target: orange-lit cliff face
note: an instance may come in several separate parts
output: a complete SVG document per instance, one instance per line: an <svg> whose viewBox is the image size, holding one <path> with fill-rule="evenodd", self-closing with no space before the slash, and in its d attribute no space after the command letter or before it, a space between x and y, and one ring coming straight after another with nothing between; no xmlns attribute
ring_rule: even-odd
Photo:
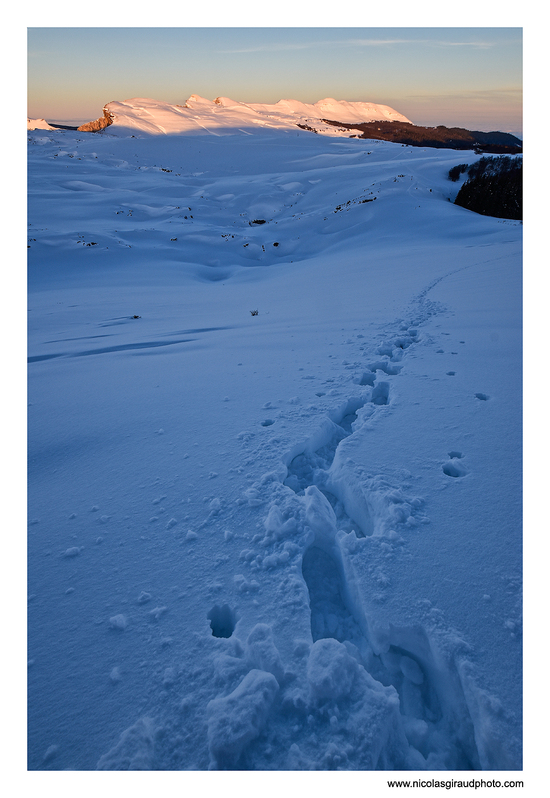
<svg viewBox="0 0 550 798"><path fill-rule="evenodd" d="M82 125L78 128L79 131L88 132L96 132L101 130L107 127L113 123L114 119L112 114L105 108L103 110L103 116L93 121L86 123Z"/></svg>

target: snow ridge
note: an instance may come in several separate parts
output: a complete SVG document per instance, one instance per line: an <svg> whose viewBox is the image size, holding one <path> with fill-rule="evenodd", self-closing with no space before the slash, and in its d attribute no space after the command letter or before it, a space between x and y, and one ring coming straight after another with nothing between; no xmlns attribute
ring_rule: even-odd
<svg viewBox="0 0 550 798"><path fill-rule="evenodd" d="M110 135L130 130L150 134L178 134L201 131L213 135L222 135L224 131L247 129L269 129L292 130L298 125L305 126L325 135L334 136L349 135L349 131L341 131L321 121L327 119L348 122L393 121L410 122L407 118L388 106L364 102L352 102L340 101L329 98L310 104L294 100L281 100L275 104L251 104L235 101L225 97L219 97L212 101L193 94L182 106L146 98L135 98L119 102L109 102L104 109L113 119L113 124L109 129Z"/></svg>

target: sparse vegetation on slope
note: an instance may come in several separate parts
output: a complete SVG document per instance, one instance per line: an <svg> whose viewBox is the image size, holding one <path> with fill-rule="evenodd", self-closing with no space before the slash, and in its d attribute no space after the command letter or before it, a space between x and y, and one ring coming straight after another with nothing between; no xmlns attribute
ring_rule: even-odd
<svg viewBox="0 0 550 798"><path fill-rule="evenodd" d="M522 152L522 143L518 138L510 134L496 131L491 132L471 131L459 127L448 128L442 125L435 127L425 127L397 121L381 121L353 124L323 119L324 123L352 131L361 131L357 138L375 139L415 146L458 149L471 149L498 154L503 153L516 154Z"/></svg>

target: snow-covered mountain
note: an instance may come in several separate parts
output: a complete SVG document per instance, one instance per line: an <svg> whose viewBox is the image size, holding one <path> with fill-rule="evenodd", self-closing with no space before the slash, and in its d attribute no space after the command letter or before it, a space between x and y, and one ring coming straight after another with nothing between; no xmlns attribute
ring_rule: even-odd
<svg viewBox="0 0 550 798"><path fill-rule="evenodd" d="M344 122L396 121L409 122L407 118L388 106L364 102L348 102L328 98L309 105L295 100L281 100L275 104L247 104L224 97L219 97L212 101L193 94L184 105L176 105L152 99L136 98L118 102L109 102L104 109L104 115L114 123L112 133L129 129L155 134L170 134L208 132L219 136L225 130L248 128L295 129L297 125L307 126L327 135L335 136L343 135L338 129L324 124L322 119Z"/></svg>
<svg viewBox="0 0 550 798"><path fill-rule="evenodd" d="M450 166L478 159L475 153L317 135L287 122L310 117L302 106L277 104L281 112L195 98L184 108L143 101L108 104L116 122L101 134L39 129L28 133L29 304L28 667L28 767L32 770L357 770L385 776L376 795L386 794L386 771L520 770L522 766L522 412L522 228L520 222L477 215L450 203L459 187L447 179ZM315 112L342 116L342 107Z"/></svg>

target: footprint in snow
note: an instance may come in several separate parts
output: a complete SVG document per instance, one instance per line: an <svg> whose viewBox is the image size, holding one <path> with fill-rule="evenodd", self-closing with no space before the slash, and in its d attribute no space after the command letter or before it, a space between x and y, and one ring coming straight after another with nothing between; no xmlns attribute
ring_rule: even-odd
<svg viewBox="0 0 550 798"><path fill-rule="evenodd" d="M443 473L448 476L455 478L460 478L466 476L468 472L463 463L459 462L463 459L463 453L456 451L451 451L448 455L449 459L442 467Z"/></svg>
<svg viewBox="0 0 550 798"><path fill-rule="evenodd" d="M434 646L423 626L409 627L390 624L384 642L372 638L370 631L376 624L366 617L365 610L354 591L354 577L350 576L344 553L336 533L336 520L323 496L314 488L307 490L311 505L305 513L315 538L302 557L302 575L308 591L311 619L312 652L323 641L330 641L334 653L343 656L345 650L355 661L359 676L354 683L362 683L367 705L373 697L372 689L379 691L378 699L383 706L393 730L388 736L386 728L372 763L373 768L391 769L401 762L419 762L414 766L423 769L433 756L437 760L443 755L449 769L481 769L473 725L460 679L434 650ZM328 684L326 678L322 682L325 686L324 701L338 700L338 678ZM358 704L346 706L346 695L341 695L340 712L349 712L348 723L353 723L352 711ZM389 713L389 706L399 706L399 712ZM327 668L333 660L327 660L328 650L323 656ZM461 453L451 452L457 460L461 459ZM331 724L338 725L338 717L330 719ZM320 518L317 529L315 518Z"/></svg>

